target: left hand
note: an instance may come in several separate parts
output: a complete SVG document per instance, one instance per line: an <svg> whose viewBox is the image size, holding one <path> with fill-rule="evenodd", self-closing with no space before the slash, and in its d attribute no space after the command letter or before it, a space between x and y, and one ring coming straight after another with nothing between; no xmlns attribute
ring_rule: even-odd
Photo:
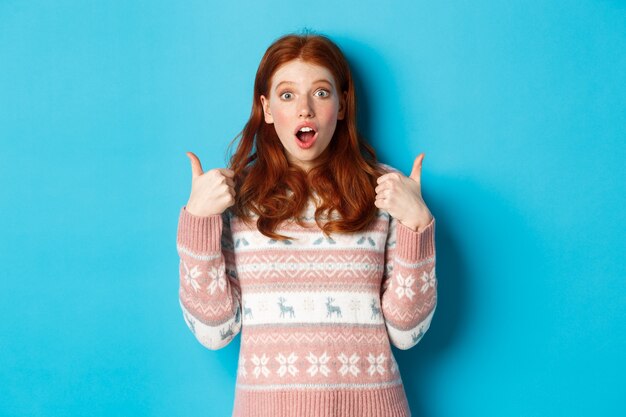
<svg viewBox="0 0 626 417"><path fill-rule="evenodd" d="M424 153L422 153L415 159L411 173L408 177L396 172L393 172L382 175L377 180L378 185L375 190L377 194L375 202L375 206L386 211L393 217L396 218L399 222L415 231L421 231L430 223L433 217L430 211L424 202L421 195L421 170Z"/></svg>

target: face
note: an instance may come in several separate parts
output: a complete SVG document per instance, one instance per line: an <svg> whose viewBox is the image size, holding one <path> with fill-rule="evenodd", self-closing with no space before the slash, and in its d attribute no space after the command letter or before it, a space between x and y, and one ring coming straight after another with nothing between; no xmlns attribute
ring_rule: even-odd
<svg viewBox="0 0 626 417"><path fill-rule="evenodd" d="M307 172L316 164L316 160L328 146L333 136L338 121L344 118L346 93L339 92L330 71L324 67L302 61L298 59L288 62L277 69L272 77L268 96L261 95L260 99L262 104L266 123L273 124L290 163L300 166ZM312 133L298 133L299 129L304 123L313 129Z"/></svg>

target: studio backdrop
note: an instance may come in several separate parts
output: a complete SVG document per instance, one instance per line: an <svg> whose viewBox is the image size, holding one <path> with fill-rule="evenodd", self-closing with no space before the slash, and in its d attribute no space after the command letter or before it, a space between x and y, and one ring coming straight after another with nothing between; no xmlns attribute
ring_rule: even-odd
<svg viewBox="0 0 626 417"><path fill-rule="evenodd" d="M407 351L394 349L414 417L560 416L626 416L624 393L626 322L625 218L626 96L626 4L620 0L538 1L318 1L314 2L36 1L0 1L0 358L0 416L31 416L231 416L240 338L216 352L205 349L187 328L178 301L178 256L175 245L178 215L191 190L190 150L200 157L205 170L227 166L227 145L242 129L250 114L254 74L265 49L281 35L306 29L331 37L347 55L356 81L359 129L376 151L379 160L409 174L415 157L423 151L422 193L436 220L438 303L431 327L419 344Z"/></svg>

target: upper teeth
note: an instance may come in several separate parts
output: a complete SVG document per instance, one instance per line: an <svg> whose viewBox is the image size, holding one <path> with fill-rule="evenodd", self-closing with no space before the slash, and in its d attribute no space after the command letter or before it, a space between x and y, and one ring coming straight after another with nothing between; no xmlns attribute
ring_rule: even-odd
<svg viewBox="0 0 626 417"><path fill-rule="evenodd" d="M303 132L313 131L313 129L309 127L303 127L299 130Z"/></svg>

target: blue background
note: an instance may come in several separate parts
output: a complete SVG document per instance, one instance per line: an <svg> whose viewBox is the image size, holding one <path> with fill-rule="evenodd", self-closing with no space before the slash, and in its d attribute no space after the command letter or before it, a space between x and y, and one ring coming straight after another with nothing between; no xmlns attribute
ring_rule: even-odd
<svg viewBox="0 0 626 417"><path fill-rule="evenodd" d="M199 155L205 170L225 165L227 144L238 134L249 117L255 71L266 48L280 35L308 28L332 37L348 55L357 81L360 127L384 161L409 174L415 156L425 151L422 178L424 199L437 219L439 303L430 331L414 349L396 352L414 416L552 416L625 415L624 388L626 324L624 163L626 144L626 6L624 1L399 1L384 3L363 0L302 2L30 1L0 1L0 231L0 416L230 416L240 337L220 351L205 350L186 327L178 303L178 260L175 243L178 214L190 193L191 171L186 150Z"/></svg>

